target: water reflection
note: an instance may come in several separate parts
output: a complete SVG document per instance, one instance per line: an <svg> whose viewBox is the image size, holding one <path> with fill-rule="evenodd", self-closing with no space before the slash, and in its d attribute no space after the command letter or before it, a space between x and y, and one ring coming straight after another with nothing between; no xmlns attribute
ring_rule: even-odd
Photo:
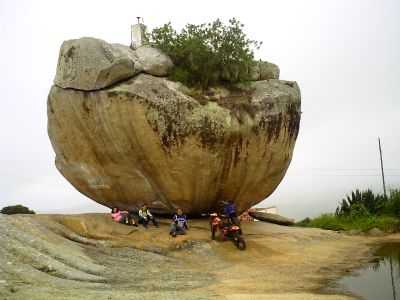
<svg viewBox="0 0 400 300"><path fill-rule="evenodd" d="M376 253L376 261L371 265L359 270L353 275L342 278L338 283L346 290L360 296L364 299L391 299L395 300L400 299L400 243L390 243L382 246Z"/></svg>

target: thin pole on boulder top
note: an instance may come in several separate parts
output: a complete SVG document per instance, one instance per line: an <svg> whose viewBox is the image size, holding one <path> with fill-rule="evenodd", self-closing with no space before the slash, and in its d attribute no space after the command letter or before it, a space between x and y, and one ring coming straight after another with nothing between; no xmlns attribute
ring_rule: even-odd
<svg viewBox="0 0 400 300"><path fill-rule="evenodd" d="M140 24L140 18L142 17L136 17L137 19L137 23Z"/></svg>
<svg viewBox="0 0 400 300"><path fill-rule="evenodd" d="M386 200L387 198L386 189L384 173L383 162L382 156L382 152L380 138L378 137L379 148L380 156L381 170L383 186L384 196Z"/></svg>

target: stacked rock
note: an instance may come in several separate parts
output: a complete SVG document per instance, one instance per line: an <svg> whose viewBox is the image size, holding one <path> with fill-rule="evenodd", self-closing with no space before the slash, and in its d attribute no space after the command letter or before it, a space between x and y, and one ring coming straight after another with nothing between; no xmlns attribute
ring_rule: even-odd
<svg viewBox="0 0 400 300"><path fill-rule="evenodd" d="M61 47L55 80L48 97L48 133L55 152L57 168L72 185L88 197L106 206L134 209L143 204L158 212L171 212L177 207L181 207L186 213L194 215L217 208L220 200L234 200L240 212L245 210L269 196L282 180L290 163L300 123L300 90L295 82L279 80L279 70L276 65L260 61L252 72L254 81L239 89L229 90L223 87L217 87L205 92L195 92L179 83L168 80L167 76L173 67L172 60L158 49L145 45L134 50L127 46L116 44L109 44L102 40L89 38L65 41Z"/></svg>

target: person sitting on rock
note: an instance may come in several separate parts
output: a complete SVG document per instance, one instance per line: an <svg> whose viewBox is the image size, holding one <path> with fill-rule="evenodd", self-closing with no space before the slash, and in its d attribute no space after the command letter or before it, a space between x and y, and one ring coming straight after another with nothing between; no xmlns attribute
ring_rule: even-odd
<svg viewBox="0 0 400 300"><path fill-rule="evenodd" d="M146 205L143 205L141 209L140 209L138 213L139 215L139 224L143 224L143 225L146 229L148 224L151 220L153 224L153 225L157 227L159 226L157 221L151 213L149 209L148 209Z"/></svg>
<svg viewBox="0 0 400 300"><path fill-rule="evenodd" d="M114 207L111 212L111 216L114 221L119 223L124 224L136 226L138 226L132 213L127 211L122 211L118 208Z"/></svg>
<svg viewBox="0 0 400 300"><path fill-rule="evenodd" d="M178 208L176 213L175 213L173 217L173 221L171 225L170 235L174 237L176 237L176 235L182 235L186 234L186 230L188 230L188 226L187 219L186 215L184 215L182 209Z"/></svg>

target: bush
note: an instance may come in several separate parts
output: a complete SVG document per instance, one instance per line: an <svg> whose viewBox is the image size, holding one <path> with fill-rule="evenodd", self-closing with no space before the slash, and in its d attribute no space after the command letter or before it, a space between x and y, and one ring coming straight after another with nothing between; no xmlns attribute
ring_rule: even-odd
<svg viewBox="0 0 400 300"><path fill-rule="evenodd" d="M397 217L400 217L400 189L392 189L389 194L389 198L385 207L385 213L391 215L393 215Z"/></svg>
<svg viewBox="0 0 400 300"><path fill-rule="evenodd" d="M303 227L307 227L310 224L311 220L309 217L306 218L300 221L295 224L297 226Z"/></svg>
<svg viewBox="0 0 400 300"><path fill-rule="evenodd" d="M376 195L369 189L365 191L360 191L357 189L354 193L354 191L344 199L342 201L336 210L336 216L357 216L378 215L384 212L386 206L388 201L384 196L378 194Z"/></svg>
<svg viewBox="0 0 400 300"><path fill-rule="evenodd" d="M2 208L0 212L3 214L9 214L7 215L18 214L35 214L35 212L24 206L20 205L16 205L12 206L9 206Z"/></svg>
<svg viewBox="0 0 400 300"><path fill-rule="evenodd" d="M387 231L391 232L400 230L400 189L394 189L390 191L388 198L378 194L374 194L371 190L361 191L357 189L343 199L337 208L335 214L323 214L317 218L311 219L307 218L296 224L297 226L310 227L314 227L338 231L355 229L365 231L367 231L373 228L378 228L383 231Z"/></svg>
<svg viewBox="0 0 400 300"><path fill-rule="evenodd" d="M253 48L259 48L262 43L248 39L242 29L244 25L234 18L229 20L229 24L225 25L218 19L211 23L197 25L191 24L187 24L179 34L169 23L160 27L153 29L149 37L150 43L170 56L173 61L175 66L170 79L181 82L189 86L197 86L203 88L218 84L225 83L229 84L248 81L249 68L254 62Z"/></svg>
<svg viewBox="0 0 400 300"><path fill-rule="evenodd" d="M322 214L322 215L318 217L311 220L310 221L307 225L307 227L315 227L324 229L329 230L334 230L336 231L345 230L345 226L342 223L339 217L337 217L333 214Z"/></svg>

